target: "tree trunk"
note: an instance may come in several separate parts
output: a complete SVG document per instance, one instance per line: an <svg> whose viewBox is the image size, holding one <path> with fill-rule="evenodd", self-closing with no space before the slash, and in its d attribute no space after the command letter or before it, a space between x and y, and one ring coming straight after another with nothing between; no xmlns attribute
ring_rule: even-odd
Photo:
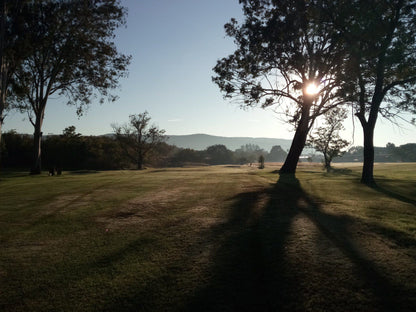
<svg viewBox="0 0 416 312"><path fill-rule="evenodd" d="M324 155L324 167L328 173L331 171L331 161L327 155Z"/></svg>
<svg viewBox="0 0 416 312"><path fill-rule="evenodd" d="M143 168L143 155L142 157L141 153L139 153L137 161L137 168L138 170L142 170Z"/></svg>
<svg viewBox="0 0 416 312"><path fill-rule="evenodd" d="M0 26L0 147L1 145L1 140L2 128L4 117L4 111L6 108L6 93L7 87L6 89L7 81L7 68L5 60L5 36L6 24L7 8L5 0L0 9L0 19L1 17ZM1 151L0 153L0 165L1 163Z"/></svg>
<svg viewBox="0 0 416 312"><path fill-rule="evenodd" d="M373 174L374 162L374 145L373 140L375 123L368 123L363 127L364 141L364 159L362 173L361 182L369 186L375 186L375 182Z"/></svg>
<svg viewBox="0 0 416 312"><path fill-rule="evenodd" d="M0 113L0 169L1 167L1 147L2 137L2 133L3 117L1 111Z"/></svg>
<svg viewBox="0 0 416 312"><path fill-rule="evenodd" d="M287 174L295 174L298 162L306 142L307 137L309 129L309 120L310 122L309 113L310 105L306 104L302 110L302 115L296 130L289 152L283 165L280 170L280 173Z"/></svg>
<svg viewBox="0 0 416 312"><path fill-rule="evenodd" d="M36 116L36 121L34 125L35 130L34 128L33 147L33 164L30 173L32 175L41 173L41 150L42 134L41 129L43 118L43 114L42 112L41 116Z"/></svg>
<svg viewBox="0 0 416 312"><path fill-rule="evenodd" d="M365 184L371 187L376 186L373 173L374 165L374 131L376 124L380 106L383 98L382 90L380 86L377 86L371 105L371 108L369 114L367 122L364 117L364 113L357 114L363 129L364 143L364 156L363 167L362 172L361 183ZM381 83L377 84L381 85Z"/></svg>

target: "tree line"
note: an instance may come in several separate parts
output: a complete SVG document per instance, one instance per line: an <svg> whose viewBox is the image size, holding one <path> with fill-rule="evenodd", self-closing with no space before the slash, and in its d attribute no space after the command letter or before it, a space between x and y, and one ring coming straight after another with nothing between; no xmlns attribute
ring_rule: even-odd
<svg viewBox="0 0 416 312"><path fill-rule="evenodd" d="M416 162L416 143L409 143L398 146L392 143L388 143L385 147L375 147L374 158L375 162ZM347 162L363 162L363 146L354 146L347 151L340 157L334 161Z"/></svg>
<svg viewBox="0 0 416 312"><path fill-rule="evenodd" d="M52 135L44 136L42 143L43 147L43 160L45 168L49 169L53 168L65 170L104 170L137 169L137 162L128 154L114 135L104 136L84 136L76 132L74 125L64 129L62 135ZM279 145L272 147L269 152L253 144L246 144L233 151L222 145L212 145L201 151L188 148L181 148L159 141L143 160L142 168L147 167L177 167L191 165L213 165L230 164L259 166L259 158L263 155L265 162L284 162L288 153ZM4 132L0 151L3 162L3 168L16 168L26 170L32 165L32 136L27 134L20 134L15 131ZM388 143L385 147L375 147L375 162L416 162L416 144L412 143L396 146L392 143ZM348 149L344 154L333 161L348 162L363 162L363 146L355 146ZM322 154L310 154L304 161L324 162Z"/></svg>
<svg viewBox="0 0 416 312"><path fill-rule="evenodd" d="M76 132L74 125L64 129L61 135L52 135L44 136L42 141L43 159L43 165L45 169L78 170L105 170L138 169L136 158L131 157L115 135L101 136L84 136ZM192 165L244 164L258 166L259 157L263 156L268 162L283 162L288 153L279 146L273 146L270 151L265 151L256 145L250 144L244 145L234 151L229 150L225 145L212 145L201 151L187 148L181 148L162 142L157 142L145 156L140 168L151 167L174 167ZM4 168L16 168L26 170L32 165L32 151L33 135L20 134L15 131L8 131L3 134L3 140L1 146L1 155Z"/></svg>

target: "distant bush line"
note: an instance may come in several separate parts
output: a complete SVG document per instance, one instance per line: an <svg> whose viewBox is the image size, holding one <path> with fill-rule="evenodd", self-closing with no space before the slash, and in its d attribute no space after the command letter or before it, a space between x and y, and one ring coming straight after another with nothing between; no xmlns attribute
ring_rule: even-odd
<svg viewBox="0 0 416 312"><path fill-rule="evenodd" d="M132 169L137 166L126 156L116 140L111 136L84 136L73 133L66 133L62 135L52 135L44 136L42 143L42 166L43 170L54 167L58 167L64 170L105 170ZM260 154L265 157L266 162L283 162L288 154L279 146L275 146L268 152L255 145L249 143L234 151L229 150L223 145L213 145L202 151L181 148L165 143L159 143L144 162L146 167L177 167L191 165L247 164L257 165ZM14 131L10 131L3 134L3 139L1 143L1 168L10 168L29 169L33 160L32 152L33 142L33 136L25 134L19 134ZM379 162L416 162L416 144L407 144L397 147L390 143L385 147L377 147L375 153L375 159ZM335 160L347 162L362 161L362 147L352 147L344 156ZM322 157L318 155L309 155L308 161L320 161Z"/></svg>
<svg viewBox="0 0 416 312"><path fill-rule="evenodd" d="M137 165L126 155L114 136L83 136L72 131L64 131L64 135L47 135L42 138L42 169L47 170L54 167L66 170L103 170L134 169ZM265 156L267 161L284 161L287 154L280 146L274 146L270 152L262 150L256 145L248 144L234 151L230 151L223 145L213 145L202 151L181 148L161 142L157 145L145 159L145 166L152 167L173 167L191 165L207 165L256 163L260 155ZM33 160L33 136L26 134L20 134L14 131L10 131L3 134L3 139L1 145L1 168L12 168L29 169Z"/></svg>

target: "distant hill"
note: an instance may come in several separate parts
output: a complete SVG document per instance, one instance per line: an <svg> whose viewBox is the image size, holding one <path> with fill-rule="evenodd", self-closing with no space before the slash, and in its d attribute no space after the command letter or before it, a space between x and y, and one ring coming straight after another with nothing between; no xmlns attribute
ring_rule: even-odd
<svg viewBox="0 0 416 312"><path fill-rule="evenodd" d="M290 148L291 140L284 139L264 138L240 137L229 137L215 136L203 134L192 134L190 135L168 135L169 139L167 141L168 144L174 145L181 148L188 148L196 150L204 150L208 147L213 145L220 144L225 145L228 149L233 151L239 148L243 145L249 144L253 144L257 145L261 148L269 152L274 145L280 145L284 150L288 150Z"/></svg>

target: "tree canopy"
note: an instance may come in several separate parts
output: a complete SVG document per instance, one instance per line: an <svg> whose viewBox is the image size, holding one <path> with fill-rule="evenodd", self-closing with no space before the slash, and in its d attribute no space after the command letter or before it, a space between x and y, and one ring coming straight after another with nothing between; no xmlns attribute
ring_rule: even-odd
<svg viewBox="0 0 416 312"><path fill-rule="evenodd" d="M107 98L112 101L116 98L110 91L117 87L119 78L126 75L130 57L119 53L113 43L115 29L124 24L126 11L117 0L101 0L89 1L82 0L56 1L46 1L38 0L29 2L24 8L23 14L25 19L24 28L28 36L29 55L25 58L16 71L14 88L20 96L16 99L16 103L20 109L28 113L30 121L34 127L34 163L32 169L32 173L39 173L41 169L40 156L41 131L46 105L50 96L55 94L66 98L68 104L77 106L77 113L81 114L84 108L96 99L101 103Z"/></svg>
<svg viewBox="0 0 416 312"><path fill-rule="evenodd" d="M166 138L164 134L166 130L160 129L154 125L149 124L151 119L147 111L143 113L129 116L129 122L121 126L117 125L113 125L113 127L116 137L126 156L136 163L138 171L143 169L143 165L147 155L160 143L164 142Z"/></svg>
<svg viewBox="0 0 416 312"><path fill-rule="evenodd" d="M317 128L314 132L310 134L306 145L313 147L317 151L322 153L324 157L324 168L329 172L331 169L331 163L334 158L341 156L345 153L345 149L350 143L339 136L339 131L344 130L343 123L347 116L347 112L345 108L338 107L324 114L325 122L323 126Z"/></svg>
<svg viewBox="0 0 416 312"><path fill-rule="evenodd" d="M2 131L2 127L6 112L9 108L8 96L11 90L12 80L15 70L27 53L26 41L27 33L23 29L24 20L22 14L23 5L28 1L25 0L3 0L0 5L0 143L1 145Z"/></svg>

